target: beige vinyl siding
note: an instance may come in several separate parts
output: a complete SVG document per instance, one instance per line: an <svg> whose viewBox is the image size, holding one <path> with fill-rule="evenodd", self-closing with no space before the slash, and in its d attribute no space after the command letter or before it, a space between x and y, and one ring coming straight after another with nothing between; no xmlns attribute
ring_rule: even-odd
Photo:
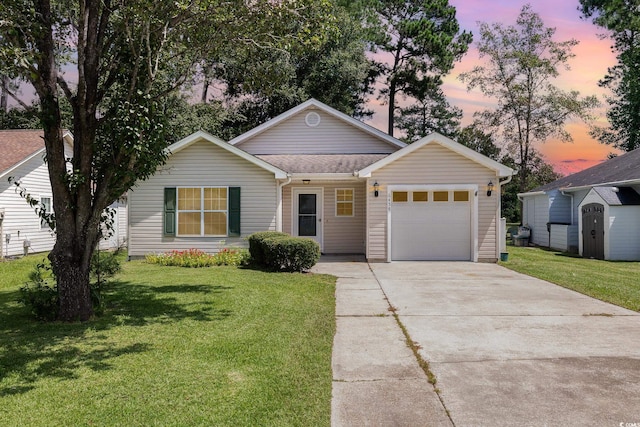
<svg viewBox="0 0 640 427"><path fill-rule="evenodd" d="M371 186L376 180L380 186L379 198L374 197L373 186L368 193L369 220L367 226L367 258L371 260L387 260L387 186L392 185L428 185L469 184L478 186L478 209L477 216L478 260L494 261L497 256L496 243L496 215L500 198L499 188L495 171L481 165L436 143L432 143L374 172L369 180ZM491 179L497 186L491 197L486 197L486 186Z"/></svg>
<svg viewBox="0 0 640 427"><path fill-rule="evenodd" d="M312 183L314 188L323 187L323 252L327 254L364 254L365 248L365 183L361 181L347 181L345 182L336 182ZM335 215L335 196L337 188L354 188L354 215L350 217L339 217ZM291 197L293 188L304 189L304 184L294 184L283 187L283 231L292 234L292 201Z"/></svg>
<svg viewBox="0 0 640 427"><path fill-rule="evenodd" d="M276 182L273 174L209 142L201 140L170 156L167 163L150 179L139 183L129 194L129 255L136 257L147 253L196 248L213 253L224 247L247 247L246 236L254 232L275 229L276 217ZM164 187L191 186L195 187L208 186L241 186L241 237L172 237L163 235Z"/></svg>
<svg viewBox="0 0 640 427"><path fill-rule="evenodd" d="M293 116L273 127L236 146L252 154L329 154L362 153L391 153L400 149L384 141L339 119L320 110L305 110ZM305 124L305 116L311 111L315 112L321 116L320 124L315 127L310 127Z"/></svg>

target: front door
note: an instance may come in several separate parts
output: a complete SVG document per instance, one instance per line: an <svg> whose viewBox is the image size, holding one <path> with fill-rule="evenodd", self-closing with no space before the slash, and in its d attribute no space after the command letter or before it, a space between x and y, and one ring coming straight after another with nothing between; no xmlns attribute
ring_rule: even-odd
<svg viewBox="0 0 640 427"><path fill-rule="evenodd" d="M587 258L604 259L604 206L597 203L592 203L582 206L582 213L583 257Z"/></svg>
<svg viewBox="0 0 640 427"><path fill-rule="evenodd" d="M294 207L293 212L293 232L294 236L307 237L311 238L318 242L322 250L322 189L310 189L300 188L298 189L293 189L293 203Z"/></svg>

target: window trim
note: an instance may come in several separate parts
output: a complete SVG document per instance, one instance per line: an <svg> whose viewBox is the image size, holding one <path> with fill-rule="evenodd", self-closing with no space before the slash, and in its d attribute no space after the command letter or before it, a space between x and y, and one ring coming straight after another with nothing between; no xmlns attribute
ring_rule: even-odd
<svg viewBox="0 0 640 427"><path fill-rule="evenodd" d="M342 218L347 218L355 216L355 189L351 187L347 187L343 188L336 188L334 193L335 195L335 200L334 211L335 217ZM351 215L338 214L338 203L351 203ZM351 201L338 201L338 191L340 191L349 190L351 191Z"/></svg>
<svg viewBox="0 0 640 427"><path fill-rule="evenodd" d="M175 226L176 237L229 237L229 186L176 186L176 228ZM205 210L204 205L205 201L204 194L205 189L226 189L226 210ZM204 213L221 212L225 213L225 234L205 234ZM194 188L200 188L200 209L198 210L189 209L181 210L179 208L179 195L180 189L191 189ZM181 234L179 231L180 223L179 221L181 212L188 213L200 213L200 234Z"/></svg>

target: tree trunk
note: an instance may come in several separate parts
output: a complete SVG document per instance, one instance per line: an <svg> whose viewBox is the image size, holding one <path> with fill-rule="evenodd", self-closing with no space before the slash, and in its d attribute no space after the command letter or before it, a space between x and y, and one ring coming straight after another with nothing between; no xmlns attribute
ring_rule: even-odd
<svg viewBox="0 0 640 427"><path fill-rule="evenodd" d="M389 114L388 121L388 134L393 137L394 133L394 123L395 105L396 85L395 80L392 78L390 82L389 89L389 93L388 116Z"/></svg>
<svg viewBox="0 0 640 427"><path fill-rule="evenodd" d="M57 281L59 300L59 306L58 319L64 321L84 321L89 320L93 313L90 289L89 284L89 273L90 267L89 263L84 261L88 254L74 253L56 242L54 249L49 256Z"/></svg>
<svg viewBox="0 0 640 427"><path fill-rule="evenodd" d="M8 77L4 76L0 76L0 112L7 113L8 107L8 89L9 81Z"/></svg>

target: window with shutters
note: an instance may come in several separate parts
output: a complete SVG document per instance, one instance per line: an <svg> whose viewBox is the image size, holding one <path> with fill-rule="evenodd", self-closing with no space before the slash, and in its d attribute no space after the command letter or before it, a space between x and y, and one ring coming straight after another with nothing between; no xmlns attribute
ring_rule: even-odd
<svg viewBox="0 0 640 427"><path fill-rule="evenodd" d="M240 236L240 187L179 187L177 188L165 188L165 214L164 234L169 236L173 235L182 236L210 236L217 237Z"/></svg>

